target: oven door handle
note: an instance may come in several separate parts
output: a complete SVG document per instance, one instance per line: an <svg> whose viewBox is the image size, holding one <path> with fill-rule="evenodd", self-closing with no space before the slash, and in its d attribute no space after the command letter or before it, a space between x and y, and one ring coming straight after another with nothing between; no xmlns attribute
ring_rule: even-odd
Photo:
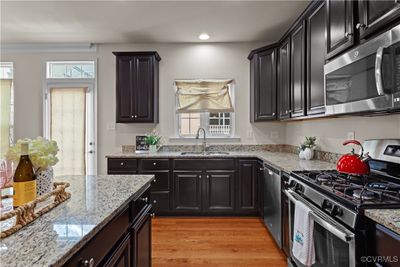
<svg viewBox="0 0 400 267"><path fill-rule="evenodd" d="M384 48L383 47L379 47L377 50L375 64L375 76L377 92L379 96L381 96L385 95L382 78L382 64Z"/></svg>
<svg viewBox="0 0 400 267"><path fill-rule="evenodd" d="M289 190L284 190L284 194L288 197L290 201L294 202L299 201L303 203L311 209L310 215L314 221L321 225L323 227L328 231L330 232L343 241L347 243L351 241L354 237L354 234L348 231L336 223L334 222L327 216L312 206L314 205L304 199L292 190L288 189Z"/></svg>

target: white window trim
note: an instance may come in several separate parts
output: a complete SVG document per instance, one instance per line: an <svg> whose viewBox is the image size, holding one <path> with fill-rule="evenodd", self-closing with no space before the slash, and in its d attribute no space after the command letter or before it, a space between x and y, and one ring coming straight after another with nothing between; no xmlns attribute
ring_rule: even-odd
<svg viewBox="0 0 400 267"><path fill-rule="evenodd" d="M90 174L97 175L98 172L97 155L98 148L97 143L98 115L97 94L98 60L96 59L90 59L86 60L75 60L80 62L83 61L94 61L95 67L94 65L95 71L94 69L95 78L47 78L47 61L58 61L56 60L45 60L43 66L44 66L43 89L43 135L46 139L50 137L50 127L49 123L50 109L49 88L54 87L66 87L70 86L83 87L88 87L88 92L92 91L94 95L90 98L86 98L86 106L94 111L94 118L93 125L87 125L92 131L88 137L92 140L92 145L90 149L93 151L93 165L91 171L91 173L87 173L88 176ZM89 151L88 144L86 144L86 151ZM57 60L60 61L67 61L65 60ZM85 121L88 121L87 117Z"/></svg>
<svg viewBox="0 0 400 267"><path fill-rule="evenodd" d="M236 123L235 114L236 110L235 109L236 105L235 96L235 82L233 78L233 82L230 85L229 91L231 98L232 104L235 112L230 112L231 131L230 135L222 135L218 136L214 135L211 136L208 132L208 127L209 120L208 122L209 117L204 114L206 113L200 113L201 125L205 125L206 134L207 136L207 140L214 141L219 141L236 142L240 141L240 136L236 136ZM174 115L174 127L175 131L174 136L170 137L168 141L181 141L196 140L195 135L181 135L180 132L180 117L179 119L180 114L176 112L178 101L177 96L175 96Z"/></svg>

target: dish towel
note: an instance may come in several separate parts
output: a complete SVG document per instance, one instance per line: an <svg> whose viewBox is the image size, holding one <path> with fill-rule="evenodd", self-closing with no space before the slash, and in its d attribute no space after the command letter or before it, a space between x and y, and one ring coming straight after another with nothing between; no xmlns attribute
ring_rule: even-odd
<svg viewBox="0 0 400 267"><path fill-rule="evenodd" d="M310 215L311 211L305 204L297 200L295 204L295 209L293 233L293 241L292 252L294 257L300 262L306 266L312 266L315 262L315 253L313 233L314 226L314 222Z"/></svg>

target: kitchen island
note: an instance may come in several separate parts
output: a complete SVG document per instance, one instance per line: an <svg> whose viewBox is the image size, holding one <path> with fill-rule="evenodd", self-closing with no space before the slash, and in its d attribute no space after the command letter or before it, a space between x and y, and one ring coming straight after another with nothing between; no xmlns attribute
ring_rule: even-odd
<svg viewBox="0 0 400 267"><path fill-rule="evenodd" d="M123 266L127 266L136 258L138 251L145 254L145 258L151 259L151 246L138 248L133 245L139 243L134 239L139 236L149 238L148 243L151 244L151 223L150 216L151 206L148 202L149 188L154 175L102 175L98 176L71 176L61 177L55 180L71 183L67 191L71 193L71 198L14 234L0 241L1 245L0 256L2 266L59 266L63 265L70 266L95 266L99 264L110 266L123 262ZM137 235L141 230L146 230L148 233ZM143 245L147 242L138 242Z"/></svg>

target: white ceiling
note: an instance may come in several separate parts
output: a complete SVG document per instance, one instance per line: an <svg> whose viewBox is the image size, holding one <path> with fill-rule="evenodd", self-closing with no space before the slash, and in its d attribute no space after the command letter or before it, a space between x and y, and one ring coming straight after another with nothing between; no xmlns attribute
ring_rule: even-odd
<svg viewBox="0 0 400 267"><path fill-rule="evenodd" d="M75 43L79 42L102 43L156 42L170 43L191 42L200 42L197 37L201 32L208 32L211 36L209 42L273 42L279 39L282 35L305 8L309 1L295 1L1 1L1 43Z"/></svg>

